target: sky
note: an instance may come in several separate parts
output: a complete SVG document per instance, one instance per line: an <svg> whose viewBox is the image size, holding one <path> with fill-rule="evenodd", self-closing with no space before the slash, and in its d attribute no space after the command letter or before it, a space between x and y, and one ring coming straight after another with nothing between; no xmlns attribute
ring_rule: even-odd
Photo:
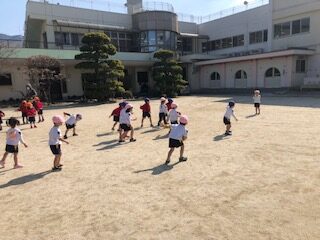
<svg viewBox="0 0 320 240"><path fill-rule="evenodd" d="M23 35L24 30L25 12L25 8L27 0L0 0L0 32L9 35ZM149 1L164 2L171 3L173 6L176 12L181 13L189 14L199 16L203 16L220 11L221 10L235 6L243 4L243 0L151 0ZM90 4L92 2L98 6L103 2L108 2L108 0L60 0L62 2L68 3L79 4L86 2ZM127 0L109 0L113 3L124 4ZM59 0L54 0L54 1L58 2Z"/></svg>

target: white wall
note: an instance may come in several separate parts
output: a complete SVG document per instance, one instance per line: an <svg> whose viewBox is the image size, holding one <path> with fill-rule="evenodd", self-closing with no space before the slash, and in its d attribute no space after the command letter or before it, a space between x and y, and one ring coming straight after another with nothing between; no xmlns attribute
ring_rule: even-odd
<svg viewBox="0 0 320 240"><path fill-rule="evenodd" d="M212 40L220 39L245 34L245 45L240 47L224 49L216 51L210 52L210 54L217 54L217 55L250 50L262 48L266 51L268 50L268 43L249 45L249 33L261 30L267 29L271 32L270 25L271 20L272 22L272 17L271 10L269 5L264 6L260 7L246 11L233 15L198 25L199 34L208 35L211 41Z"/></svg>

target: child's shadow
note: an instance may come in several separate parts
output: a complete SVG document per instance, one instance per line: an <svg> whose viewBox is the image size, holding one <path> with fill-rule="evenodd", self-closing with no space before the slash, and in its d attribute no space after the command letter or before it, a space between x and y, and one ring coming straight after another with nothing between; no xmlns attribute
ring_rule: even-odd
<svg viewBox="0 0 320 240"><path fill-rule="evenodd" d="M143 134L144 134L156 132L162 130L156 127L154 127L151 129L140 133Z"/></svg>
<svg viewBox="0 0 320 240"><path fill-rule="evenodd" d="M109 133L98 134L95 136L99 137L108 136L116 134L118 132L107 132Z"/></svg>
<svg viewBox="0 0 320 240"><path fill-rule="evenodd" d="M44 172L43 172L35 174L31 174L14 179L10 180L8 183L0 185L0 189L2 188L6 188L12 186L20 185L31 182L37 180L38 180L51 173L53 172L51 171L46 171Z"/></svg>
<svg viewBox="0 0 320 240"><path fill-rule="evenodd" d="M139 173L146 172L150 171L152 175L159 175L167 171L169 171L173 169L174 167L175 166L179 164L181 162L179 161L171 165L162 164L158 166L152 168L141 170L135 171L133 172L137 174Z"/></svg>
<svg viewBox="0 0 320 240"><path fill-rule="evenodd" d="M214 141L221 141L227 139L228 139L229 136L227 136L224 134L220 135L218 135L213 138Z"/></svg>
<svg viewBox="0 0 320 240"><path fill-rule="evenodd" d="M246 116L247 119L257 117L257 114L254 114Z"/></svg>
<svg viewBox="0 0 320 240"><path fill-rule="evenodd" d="M164 136L159 135L154 138L153 139L153 140L157 140L166 139L169 137L169 133L165 135L162 135Z"/></svg>
<svg viewBox="0 0 320 240"><path fill-rule="evenodd" d="M92 146L94 146L95 147L103 145L107 145L101 148L95 150L97 151L100 151L112 149L117 148L123 146L121 145L129 144L129 142L119 143L118 140L113 140L109 141L103 142Z"/></svg>

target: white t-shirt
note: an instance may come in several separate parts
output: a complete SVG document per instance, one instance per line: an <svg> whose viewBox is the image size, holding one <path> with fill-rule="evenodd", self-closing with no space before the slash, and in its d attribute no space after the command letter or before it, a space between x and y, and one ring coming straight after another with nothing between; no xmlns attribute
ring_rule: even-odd
<svg viewBox="0 0 320 240"><path fill-rule="evenodd" d="M187 137L188 133L188 131L185 127L184 125L178 124L173 124L171 127L171 132L170 130L169 138L179 140L181 141L182 139L182 137Z"/></svg>
<svg viewBox="0 0 320 240"><path fill-rule="evenodd" d="M179 113L175 110L177 109L171 109L169 112L168 117L170 122L173 122L178 121Z"/></svg>
<svg viewBox="0 0 320 240"><path fill-rule="evenodd" d="M257 96L253 96L253 99L254 103L261 103L261 96L259 95Z"/></svg>
<svg viewBox="0 0 320 240"><path fill-rule="evenodd" d="M11 128L7 130L6 135L6 143L7 145L11 145L15 146L19 145L20 142L24 143L24 141L20 129L16 128Z"/></svg>
<svg viewBox="0 0 320 240"><path fill-rule="evenodd" d="M55 127L52 127L49 133L49 145L54 145L61 144L61 141L59 140L61 137L61 132L59 128L60 127L53 126Z"/></svg>
<svg viewBox="0 0 320 240"><path fill-rule="evenodd" d="M235 117L234 112L232 108L228 106L226 112L224 116L225 117L230 120L232 115L234 117Z"/></svg>
<svg viewBox="0 0 320 240"><path fill-rule="evenodd" d="M160 104L159 113L163 113L167 114L168 112L167 106L164 104Z"/></svg>
<svg viewBox="0 0 320 240"><path fill-rule="evenodd" d="M120 117L119 122L120 124L124 124L131 125L131 114L132 116L131 112L126 112L125 108L124 110L123 108L120 113Z"/></svg>
<svg viewBox="0 0 320 240"><path fill-rule="evenodd" d="M77 122L76 116L74 115L70 115L70 116L66 122L67 125L75 125Z"/></svg>

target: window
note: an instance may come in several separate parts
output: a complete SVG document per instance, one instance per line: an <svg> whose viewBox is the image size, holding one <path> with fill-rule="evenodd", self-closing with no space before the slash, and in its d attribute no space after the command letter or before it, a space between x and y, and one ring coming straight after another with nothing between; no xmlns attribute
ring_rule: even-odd
<svg viewBox="0 0 320 240"><path fill-rule="evenodd" d="M202 52L206 52L210 50L207 48L209 42L203 42L202 45Z"/></svg>
<svg viewBox="0 0 320 240"><path fill-rule="evenodd" d="M182 41L182 51L185 52L192 52L192 38L183 38Z"/></svg>
<svg viewBox="0 0 320 240"><path fill-rule="evenodd" d="M79 35L76 33L71 33L71 44L74 46L79 46Z"/></svg>
<svg viewBox="0 0 320 240"><path fill-rule="evenodd" d="M222 48L231 48L233 46L232 39L231 37L227 38L222 39Z"/></svg>
<svg viewBox="0 0 320 240"><path fill-rule="evenodd" d="M301 33L301 20L295 20L297 21L293 21L292 24L292 34L296 34Z"/></svg>
<svg viewBox="0 0 320 240"><path fill-rule="evenodd" d="M55 34L55 40L56 46L66 45L70 45L71 41L70 43L70 34L66 32L57 32L53 33Z"/></svg>
<svg viewBox="0 0 320 240"><path fill-rule="evenodd" d="M12 84L12 78L11 74L7 73L0 73L0 86L11 86Z"/></svg>
<svg viewBox="0 0 320 240"><path fill-rule="evenodd" d="M276 68L269 68L266 72L265 77L279 77L281 76L280 71Z"/></svg>
<svg viewBox="0 0 320 240"><path fill-rule="evenodd" d="M249 36L249 42L250 44L254 44L258 43L267 42L268 40L268 30L260 30L262 31L251 32Z"/></svg>
<svg viewBox="0 0 320 240"><path fill-rule="evenodd" d="M247 79L247 73L245 71L241 70L237 71L235 75L235 79Z"/></svg>
<svg viewBox="0 0 320 240"><path fill-rule="evenodd" d="M213 72L211 75L210 79L214 81L220 80L221 78L220 79L220 74L217 72Z"/></svg>
<svg viewBox="0 0 320 240"><path fill-rule="evenodd" d="M286 23L275 24L274 27L274 37L277 38L281 37L288 36L290 35L291 23L292 22L284 22Z"/></svg>
<svg viewBox="0 0 320 240"><path fill-rule="evenodd" d="M244 46L244 35L240 35L238 36L234 36L233 39L233 47Z"/></svg>
<svg viewBox="0 0 320 240"><path fill-rule="evenodd" d="M302 33L306 32L310 32L310 18L305 18L301 20L301 31Z"/></svg>
<svg viewBox="0 0 320 240"><path fill-rule="evenodd" d="M304 59L298 59L296 62L296 73L305 73L306 71L306 60Z"/></svg>

